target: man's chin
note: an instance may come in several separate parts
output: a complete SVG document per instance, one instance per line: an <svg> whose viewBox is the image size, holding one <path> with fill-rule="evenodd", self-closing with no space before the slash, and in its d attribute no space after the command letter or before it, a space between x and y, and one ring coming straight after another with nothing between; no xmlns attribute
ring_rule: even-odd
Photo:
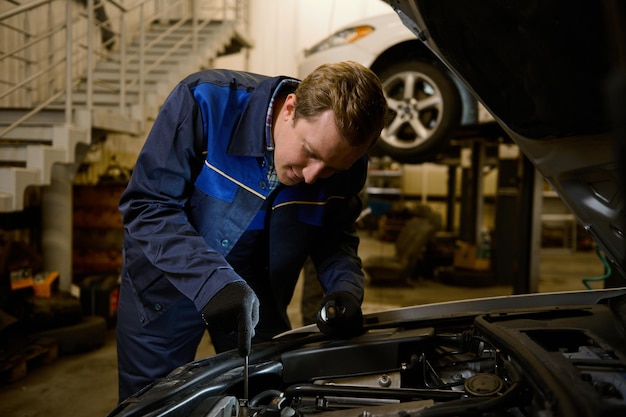
<svg viewBox="0 0 626 417"><path fill-rule="evenodd" d="M291 179L288 178L287 180L280 180L279 178L279 182L283 185L286 186L292 186L297 184L302 181L298 181Z"/></svg>

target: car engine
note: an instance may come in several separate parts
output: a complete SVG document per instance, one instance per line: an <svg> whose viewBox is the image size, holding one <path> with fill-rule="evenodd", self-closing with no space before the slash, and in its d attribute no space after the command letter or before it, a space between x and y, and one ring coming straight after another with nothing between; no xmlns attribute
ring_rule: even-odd
<svg viewBox="0 0 626 417"><path fill-rule="evenodd" d="M409 416L531 416L624 415L626 408L626 363L624 356L624 335L607 306L591 306L587 308L560 309L483 315L475 317L471 324L460 326L456 319L453 326L440 322L433 327L376 329L348 342L328 341L311 344L283 353L279 363L268 361L254 365L250 386L275 386L261 391L249 401L249 409L243 410L239 415L276 416L351 416L358 417ZM280 387L271 382L278 371L281 377Z"/></svg>
<svg viewBox="0 0 626 417"><path fill-rule="evenodd" d="M253 345L247 370L237 351L229 351L186 364L123 402L108 416L213 417L253 416L302 417L428 417L439 416L528 417L610 417L626 415L626 292L615 290L616 297L599 297L590 292L526 298L505 297L484 302L479 300L376 313L365 317L365 333L349 339L330 338L317 331L314 325L283 334L270 341ZM597 303L580 303L589 298Z"/></svg>

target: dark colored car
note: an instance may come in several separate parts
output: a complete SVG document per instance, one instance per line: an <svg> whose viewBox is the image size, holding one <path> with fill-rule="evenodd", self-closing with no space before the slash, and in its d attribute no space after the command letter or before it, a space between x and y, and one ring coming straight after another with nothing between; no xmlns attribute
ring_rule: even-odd
<svg viewBox="0 0 626 417"><path fill-rule="evenodd" d="M626 415L626 290L624 286L624 147L626 140L626 10L623 1L482 0L471 3L448 0L388 0L402 20L483 103L504 130L553 187L604 252L613 275L611 288L578 292L533 294L427 305L365 315L365 334L351 339L329 339L311 325L277 337L273 341L253 346L249 371L249 408L238 407L244 391L244 361L233 351L188 364L131 397L109 415L114 416L224 416L247 415L270 416L502 416L569 417Z"/></svg>

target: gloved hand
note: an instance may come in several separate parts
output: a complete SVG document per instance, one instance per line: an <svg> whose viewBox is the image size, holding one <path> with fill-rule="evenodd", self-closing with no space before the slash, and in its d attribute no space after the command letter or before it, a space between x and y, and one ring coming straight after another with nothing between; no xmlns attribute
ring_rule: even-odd
<svg viewBox="0 0 626 417"><path fill-rule="evenodd" d="M353 294L343 291L339 291L328 294L321 302L321 308L317 314L317 326L325 334L335 337L352 337L363 333L363 317L359 300Z"/></svg>
<svg viewBox="0 0 626 417"><path fill-rule="evenodd" d="M253 290L244 282L236 282L227 285L211 298L207 304L202 310L202 317L210 331L219 331L226 332L237 331L238 335L238 349L239 353L242 357L246 356L250 353L251 345L251 340L255 333L254 329L259 320L259 301Z"/></svg>

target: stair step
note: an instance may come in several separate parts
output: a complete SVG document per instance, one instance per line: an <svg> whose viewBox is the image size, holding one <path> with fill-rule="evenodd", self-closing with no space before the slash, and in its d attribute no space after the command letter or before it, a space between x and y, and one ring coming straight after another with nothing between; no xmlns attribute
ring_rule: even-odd
<svg viewBox="0 0 626 417"><path fill-rule="evenodd" d="M93 100L94 106L105 105L103 106L111 105L115 105L119 106L120 97L118 91L112 91L106 92L100 92L94 93ZM86 105L87 99L87 93L82 91L76 91L72 93L72 100L75 105ZM136 92L128 91L126 98L126 106L130 106L138 102L138 95Z"/></svg>
<svg viewBox="0 0 626 417"><path fill-rule="evenodd" d="M100 62L97 67L97 71L118 71L119 73L120 66L118 63L108 62ZM166 73L166 72L175 68L180 64L180 60L173 61L169 61L165 60L160 66L160 72ZM132 62L127 65L127 71L137 73L139 70L139 62ZM146 64L149 65L149 63Z"/></svg>
<svg viewBox="0 0 626 417"><path fill-rule="evenodd" d="M119 85L120 78L119 71L95 71L94 74L94 79L103 81L112 85ZM146 84L154 84L162 80L167 77L166 73L152 73L145 75L144 79ZM137 79L136 74L127 74L126 81L128 83Z"/></svg>
<svg viewBox="0 0 626 417"><path fill-rule="evenodd" d="M94 84L103 83L110 88L115 87L119 90L120 80L119 71L98 71L94 73ZM161 82L170 80L172 71L165 73L152 73L144 75L144 85L151 86ZM139 81L136 73L127 73L125 82L128 88L129 83L132 83L137 86ZM104 85L99 86L104 88Z"/></svg>
<svg viewBox="0 0 626 417"><path fill-rule="evenodd" d="M9 193L6 193L0 192L0 213L5 212L9 212L14 211L13 208L14 204L13 203L13 195Z"/></svg>
<svg viewBox="0 0 626 417"><path fill-rule="evenodd" d="M194 35L191 29L183 29L179 28L166 34L167 29L153 28L145 33L145 40L149 42L160 37L180 40L184 37L190 37ZM207 37L219 32L216 28L209 27L201 29L197 32L197 37ZM131 43L138 43L138 39L136 39Z"/></svg>
<svg viewBox="0 0 626 417"><path fill-rule="evenodd" d="M2 144L0 147L0 164L6 166L19 167L38 170L40 174L39 180L40 184L49 184L52 167L55 163L62 163L67 162L67 154L65 149L48 145L12 144Z"/></svg>
<svg viewBox="0 0 626 417"><path fill-rule="evenodd" d="M187 74L189 70L185 69L188 67L198 68L198 62L206 62L209 57L217 57L220 51L214 47L208 46L201 49L198 54L192 54L190 50L184 55L184 59L176 56L169 56L155 66L149 69L150 72L145 75L145 80L151 82L157 82L162 80L171 78L172 74L182 73ZM95 80L101 79L114 84L118 84L120 79L120 68L119 64L111 62L100 63L94 73ZM138 78L138 74L139 62L132 62L127 64L126 70L127 74L126 76L127 80L134 80ZM155 60L145 59L145 66L150 67L157 61Z"/></svg>
<svg viewBox="0 0 626 417"><path fill-rule="evenodd" d="M198 34L207 34L214 33L222 29L228 23L209 23L205 25L203 22L198 22ZM171 29L171 25L165 24L153 24L146 33L146 37L154 37L159 34L163 33ZM169 34L181 35L182 34L191 34L193 31L193 27L190 25L183 25L178 27Z"/></svg>
<svg viewBox="0 0 626 417"><path fill-rule="evenodd" d="M191 47L185 47L177 49L184 53L177 54L173 52L164 58L164 56L168 49L158 50L153 53L146 53L144 60L146 66L150 66L159 60L159 66L165 65L174 66L180 63L182 59L188 59L192 53ZM118 72L121 65L118 61L110 61L106 62L100 62L97 66L97 70L101 68L105 70L117 69ZM138 68L139 62L139 56L137 55L127 62L126 67L135 69Z"/></svg>
<svg viewBox="0 0 626 417"><path fill-rule="evenodd" d="M0 205L4 211L19 211L23 210L24 196L24 192L28 186L41 184L41 171L38 169L15 167L0 167L0 177L4 180L0 182ZM4 196L9 195L9 197Z"/></svg>
<svg viewBox="0 0 626 417"><path fill-rule="evenodd" d="M144 60L149 64L150 64L161 58L166 54L168 54L167 60L171 61L190 58L193 54L191 41L189 44L184 45L172 50L173 45L165 47L161 44L145 51ZM202 53L212 41L205 42L200 40L198 43L198 53L202 54ZM139 53L135 53L129 63L131 64L135 64L139 62Z"/></svg>
<svg viewBox="0 0 626 417"><path fill-rule="evenodd" d="M127 133L133 135L140 135L142 132L142 121L132 117L123 115L116 111L103 108L98 108L100 109L94 110L92 119L94 128L117 132Z"/></svg>
<svg viewBox="0 0 626 417"><path fill-rule="evenodd" d="M170 48L166 47L161 44L159 44L145 51L144 55L146 60L154 62L155 58L161 57L164 53L168 52ZM188 57L191 50L191 45L188 47L184 46L170 52L170 56L181 57ZM134 57L133 58L132 61L139 61L139 46L129 46L127 49L127 53Z"/></svg>
<svg viewBox="0 0 626 417"><path fill-rule="evenodd" d="M186 37L187 40L183 42L179 45L179 48L188 48L190 49L192 45L193 37L189 35L178 36L174 36L168 35L162 39L158 40L157 44L150 46L146 52L148 53L153 50L158 51L158 50L169 49L178 44ZM202 36L198 36L198 42L199 44L211 42L212 40L217 38L216 35ZM146 43L152 42L152 39L146 39ZM132 44L134 48L138 48L138 44Z"/></svg>
<svg viewBox="0 0 626 417"><path fill-rule="evenodd" d="M119 80L120 68L119 64L113 63L107 63L107 65L103 65L103 63L99 63L94 72L95 75L102 74L112 74L117 75ZM154 74L162 76L166 76L170 72L170 68L166 67L157 67L151 70L150 75ZM133 65L126 68L127 74L135 76L138 74L138 65Z"/></svg>
<svg viewBox="0 0 626 417"><path fill-rule="evenodd" d="M119 72L107 71L100 71L94 74L94 91L119 90L120 86L120 77ZM148 86L152 86L164 81L168 81L172 73L172 70L166 74L148 74L144 76L144 85ZM125 84L127 91L133 91L138 88L139 82L137 74L127 74L126 77ZM82 81L76 89L79 90L86 91L86 81Z"/></svg>
<svg viewBox="0 0 626 417"><path fill-rule="evenodd" d="M115 94L119 95L119 84L112 82L113 80L96 79L93 88L93 94ZM126 94L135 95L139 95L139 87L136 83L131 86L126 85ZM76 88L73 94L78 93L86 93L87 85L86 81L79 84Z"/></svg>
<svg viewBox="0 0 626 417"><path fill-rule="evenodd" d="M43 125L33 124L27 124L25 123L13 129L1 138L2 141L14 141L38 143L48 143L52 141L53 135L52 124ZM9 125L0 122L0 132Z"/></svg>
<svg viewBox="0 0 626 417"><path fill-rule="evenodd" d="M34 146L27 146L26 153L26 168L37 169L41 175L40 179L42 184L48 185L51 181L52 167L55 163L61 163L70 162L68 153L64 148L44 145ZM71 158L72 161L75 158Z"/></svg>
<svg viewBox="0 0 626 417"><path fill-rule="evenodd" d="M44 110L30 117L26 123L31 124L59 124L65 122L65 110L63 106L59 108L53 108ZM7 125L7 126L17 120L29 113L33 109L9 108L2 108L0 111L0 124Z"/></svg>
<svg viewBox="0 0 626 417"><path fill-rule="evenodd" d="M164 38L159 39L156 44L150 46L146 53L151 51L168 50L186 38L187 40L181 44L179 48L191 49L194 35L190 32L184 33L178 32L174 32L163 36L163 33L150 33L146 35L145 41L146 45L162 36ZM211 32L201 31L203 32L198 32L197 37L198 44L206 44L216 42L224 36L230 37L229 35L219 31L209 31ZM140 42L136 41L129 45L130 50L137 50Z"/></svg>
<svg viewBox="0 0 626 417"><path fill-rule="evenodd" d="M8 143L0 143L0 163L4 166L10 165L14 166L19 165L25 166L27 157L26 146L22 144Z"/></svg>

